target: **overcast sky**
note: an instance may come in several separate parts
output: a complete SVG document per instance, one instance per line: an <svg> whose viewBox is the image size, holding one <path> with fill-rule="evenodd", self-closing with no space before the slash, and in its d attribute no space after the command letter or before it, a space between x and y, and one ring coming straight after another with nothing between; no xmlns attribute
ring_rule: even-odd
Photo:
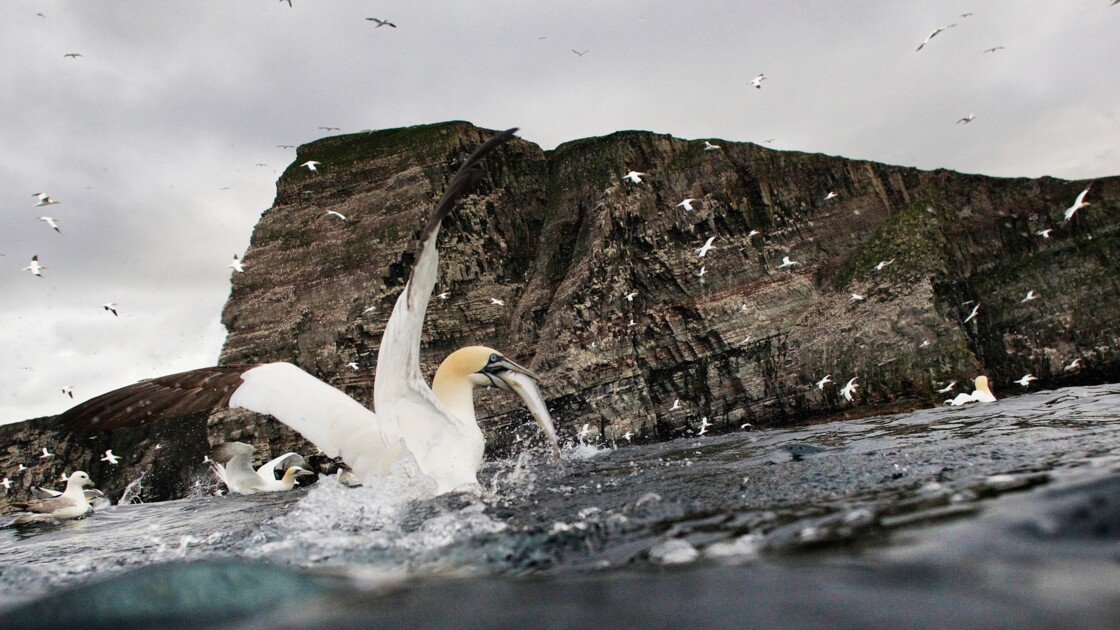
<svg viewBox="0 0 1120 630"><path fill-rule="evenodd" d="M775 148L1001 176L1054 176L1077 180L1120 174L1120 8L1105 0L688 0L473 0L466 2L315 0L166 0L4 0L0 5L0 155L0 424L60 412L74 403L140 379L216 363L225 332L219 314L228 294L231 255L245 252L256 218L272 204L276 179L296 154L277 145L306 143L328 134L318 127L339 127L345 133L456 119L498 129L519 125L522 137L549 149L564 141L626 129L651 130L690 139L764 142ZM46 268L41 279L22 269L36 253ZM956 23L917 53L915 49L935 27ZM35 192L46 192L61 203L33 208ZM378 28L365 17L389 18L398 28ZM759 91L748 84L758 72L768 77ZM61 235L36 218L57 217ZM101 308L105 302L119 303L119 318ZM975 112L968 126L955 121ZM73 401L60 390L73 385Z"/></svg>

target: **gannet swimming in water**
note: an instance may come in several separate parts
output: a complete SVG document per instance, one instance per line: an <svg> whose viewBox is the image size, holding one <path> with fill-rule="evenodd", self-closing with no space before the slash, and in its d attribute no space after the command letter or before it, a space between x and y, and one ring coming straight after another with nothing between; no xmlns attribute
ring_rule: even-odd
<svg viewBox="0 0 1120 630"><path fill-rule="evenodd" d="M69 476L65 489L59 496L50 498L34 500L26 503L12 503L11 505L29 513L18 516L11 521L10 525L18 525L56 519L76 519L84 516L90 512L90 504L83 491L83 487L94 485L86 472L76 471Z"/></svg>
<svg viewBox="0 0 1120 630"><path fill-rule="evenodd" d="M958 406L972 402L991 403L997 400L995 396L989 391L988 380L986 376L981 375L976 377L974 381L976 389L970 394L963 393L959 394L953 399L947 402L952 406Z"/></svg>
<svg viewBox="0 0 1120 630"><path fill-rule="evenodd" d="M237 442L225 442L214 446L213 451L214 458L209 462L215 474L230 491L237 494L252 494L264 492L276 492L292 490L297 483L296 476L316 474L297 464L289 466L278 481L275 477L275 469L285 460L291 457L298 458L297 462L303 462L302 457L295 453L287 453L271 460L255 470L250 466L255 451L254 447L248 444Z"/></svg>
<svg viewBox="0 0 1120 630"><path fill-rule="evenodd" d="M1068 221L1071 220L1075 213L1080 209L1090 205L1090 203L1083 201L1091 188L1087 187L1077 197L1073 205L1066 209L1064 215L1064 221Z"/></svg>
<svg viewBox="0 0 1120 630"><path fill-rule="evenodd" d="M420 249L409 278L387 322L378 353L373 392L373 411L290 363L210 367L144 381L98 396L57 416L57 425L72 430L109 430L221 407L239 407L271 415L304 436L330 457L341 457L361 482L389 474L391 464L407 452L412 454L420 471L436 482L439 494L476 481L476 473L483 459L484 437L476 419L472 393L476 386L493 386L519 395L544 431L556 456L560 453L553 423L535 383L540 378L495 350L481 346L464 347L450 354L437 369L430 388L423 378L419 358L423 321L437 279L438 257L436 242L440 225L458 199L483 176L477 163L516 132L514 128L493 137L476 150L455 174L421 234Z"/></svg>
<svg viewBox="0 0 1120 630"><path fill-rule="evenodd" d="M47 216L41 216L37 218L37 219L46 223L56 232L61 233L61 232L57 224L57 219L53 217Z"/></svg>

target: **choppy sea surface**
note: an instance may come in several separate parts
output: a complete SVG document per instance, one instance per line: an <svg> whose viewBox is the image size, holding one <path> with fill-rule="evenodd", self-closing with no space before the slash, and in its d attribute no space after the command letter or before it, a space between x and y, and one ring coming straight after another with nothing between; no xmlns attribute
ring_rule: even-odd
<svg viewBox="0 0 1120 630"><path fill-rule="evenodd" d="M83 520L32 530L0 529L0 627L238 627L407 627L584 626L705 627L756 624L808 627L1120 627L1120 388L1119 384L1036 392L991 404L692 438L650 445L577 444L565 449L563 467L553 464L543 449L485 464L476 490L430 498L430 485L402 470L375 486L348 488L325 476L312 487L288 493L246 496L199 496L163 503L110 506Z"/></svg>

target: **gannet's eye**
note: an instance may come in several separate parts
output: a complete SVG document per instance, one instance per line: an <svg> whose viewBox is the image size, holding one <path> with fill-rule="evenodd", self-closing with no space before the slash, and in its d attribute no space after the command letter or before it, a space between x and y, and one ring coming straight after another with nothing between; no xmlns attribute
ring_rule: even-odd
<svg viewBox="0 0 1120 630"><path fill-rule="evenodd" d="M501 360L500 359L499 355L495 354L491 354L489 358L489 362L492 363L496 363Z"/></svg>

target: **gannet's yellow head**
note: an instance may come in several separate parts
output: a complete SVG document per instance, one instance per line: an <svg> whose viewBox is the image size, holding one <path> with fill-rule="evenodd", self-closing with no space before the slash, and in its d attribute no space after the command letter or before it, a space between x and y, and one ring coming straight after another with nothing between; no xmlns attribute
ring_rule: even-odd
<svg viewBox="0 0 1120 630"><path fill-rule="evenodd" d="M540 380L536 374L512 361L497 350L483 346L468 346L453 352L439 366L433 379L432 390L443 402L467 418L467 409L460 410L459 405L470 405L469 417L474 419L473 406L469 392L475 386L493 386L519 395L547 436L555 454L559 453L556 433L549 413L535 382Z"/></svg>
<svg viewBox="0 0 1120 630"><path fill-rule="evenodd" d="M981 375L976 377L974 381L975 389L981 391L990 393L988 382L988 377Z"/></svg>

